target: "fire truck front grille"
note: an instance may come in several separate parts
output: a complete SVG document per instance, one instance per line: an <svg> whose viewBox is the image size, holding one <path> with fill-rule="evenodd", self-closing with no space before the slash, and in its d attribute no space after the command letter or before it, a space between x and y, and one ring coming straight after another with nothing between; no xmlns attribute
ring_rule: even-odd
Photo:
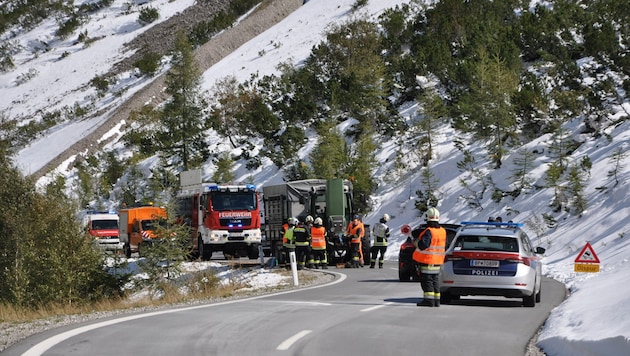
<svg viewBox="0 0 630 356"><path fill-rule="evenodd" d="M221 218L220 223L222 227L228 227L228 228L232 227L236 229L241 229L245 226L250 226L252 222L252 221L251 217L247 219L222 219Z"/></svg>

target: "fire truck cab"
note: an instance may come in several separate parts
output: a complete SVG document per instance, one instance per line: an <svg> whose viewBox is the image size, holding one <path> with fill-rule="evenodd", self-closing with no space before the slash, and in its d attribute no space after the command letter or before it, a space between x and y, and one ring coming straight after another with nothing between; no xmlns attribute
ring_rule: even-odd
<svg viewBox="0 0 630 356"><path fill-rule="evenodd" d="M119 218L116 212L100 211L87 211L83 219L83 223L88 233L92 238L97 246L105 250L122 250L123 244L119 238Z"/></svg>
<svg viewBox="0 0 630 356"><path fill-rule="evenodd" d="M181 184L181 190L178 194L177 219L191 229L193 253L197 255L204 260L209 260L215 251L221 251L226 258L238 258L242 256L246 256L251 259L256 259L259 255L258 249L261 242L260 215L259 195L255 185L249 184L227 184L203 183L201 179L201 170L183 171L180 176Z"/></svg>

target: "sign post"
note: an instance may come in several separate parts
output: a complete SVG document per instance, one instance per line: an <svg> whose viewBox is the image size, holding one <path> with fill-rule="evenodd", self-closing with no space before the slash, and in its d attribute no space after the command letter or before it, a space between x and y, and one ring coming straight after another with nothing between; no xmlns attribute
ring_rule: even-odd
<svg viewBox="0 0 630 356"><path fill-rule="evenodd" d="M600 261L592 247L588 241L580 252L575 260L574 269L575 272L583 272L594 273L599 272Z"/></svg>

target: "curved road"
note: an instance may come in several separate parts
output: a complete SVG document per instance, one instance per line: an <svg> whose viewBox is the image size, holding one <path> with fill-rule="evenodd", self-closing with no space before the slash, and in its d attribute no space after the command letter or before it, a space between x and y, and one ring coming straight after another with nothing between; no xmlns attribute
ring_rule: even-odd
<svg viewBox="0 0 630 356"><path fill-rule="evenodd" d="M542 300L535 308L522 308L520 299L501 299L463 297L458 303L435 308L415 307L422 290L418 283L402 283L397 280L396 263L389 262L384 269L329 269L339 277L330 284L240 300L132 315L61 328L33 336L4 351L6 355L206 355L372 355L384 354L405 355L505 355L524 356L529 341L554 307L561 303L565 296L565 286L548 278L543 281Z"/></svg>

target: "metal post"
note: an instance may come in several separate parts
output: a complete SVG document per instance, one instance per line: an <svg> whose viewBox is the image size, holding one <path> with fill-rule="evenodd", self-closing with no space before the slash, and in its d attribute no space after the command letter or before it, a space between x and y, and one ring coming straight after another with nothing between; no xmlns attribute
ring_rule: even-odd
<svg viewBox="0 0 630 356"><path fill-rule="evenodd" d="M290 261L293 278L294 285L297 286L299 285L297 269L297 265L296 254L294 250L289 252Z"/></svg>

